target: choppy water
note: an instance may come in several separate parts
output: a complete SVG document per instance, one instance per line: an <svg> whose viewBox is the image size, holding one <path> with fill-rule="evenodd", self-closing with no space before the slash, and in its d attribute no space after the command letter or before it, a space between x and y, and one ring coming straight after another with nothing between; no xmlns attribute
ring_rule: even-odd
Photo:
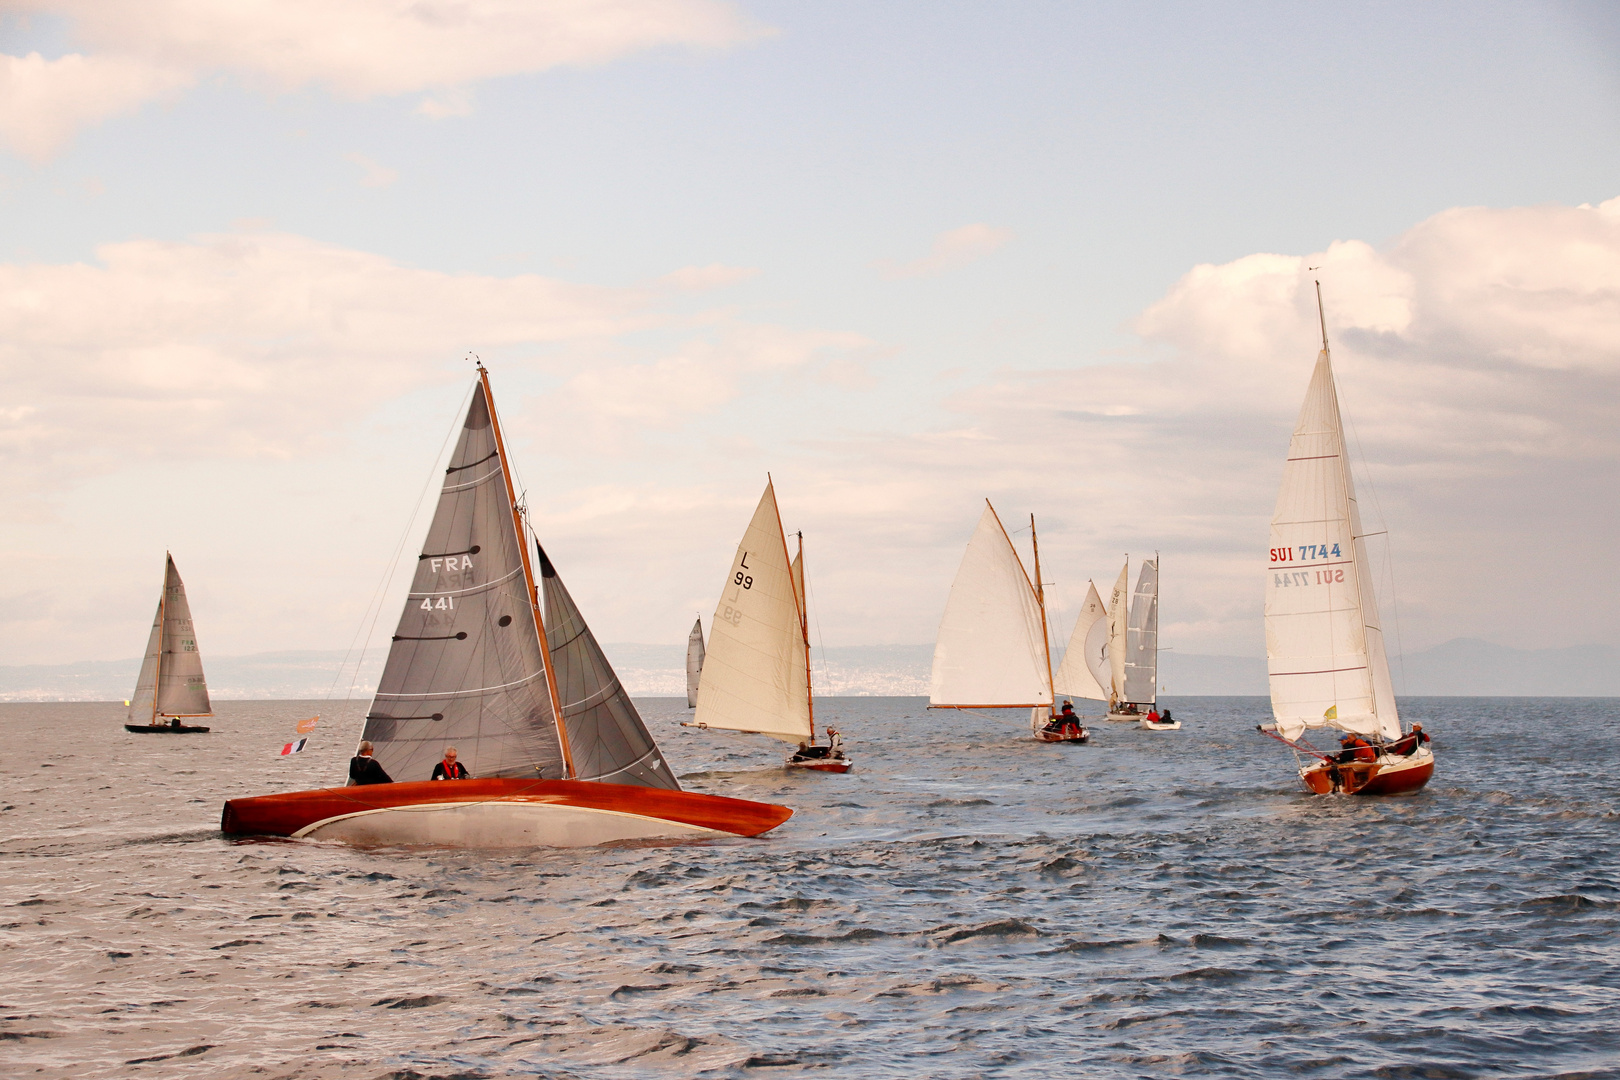
<svg viewBox="0 0 1620 1080"><path fill-rule="evenodd" d="M664 847L479 853L365 852L305 842L225 842L216 830L224 798L335 783L357 733L360 706L328 716L301 757L273 756L310 704L222 702L211 736L126 736L116 705L0 705L6 753L0 830L0 1071L8 1076L571 1077L769 1076L812 1069L841 1077L1252 1076L1351 1077L1620 1076L1619 700L1415 699L1404 708L1433 732L1440 772L1425 794L1397 800L1321 799L1296 793L1287 751L1252 732L1264 709L1258 698L1172 701L1187 729L1165 734L1100 723L1089 747L1037 745L1018 714L926 713L917 699L841 699L821 703L859 760L847 777L783 773L774 744L676 729L680 701L643 702L650 723L689 788L792 804L799 814L769 837Z"/></svg>

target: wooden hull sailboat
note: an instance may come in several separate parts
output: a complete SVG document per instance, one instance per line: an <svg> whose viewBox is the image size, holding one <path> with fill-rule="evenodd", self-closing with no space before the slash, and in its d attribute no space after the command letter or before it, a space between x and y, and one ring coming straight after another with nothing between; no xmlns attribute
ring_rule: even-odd
<svg viewBox="0 0 1620 1080"><path fill-rule="evenodd" d="M797 553L790 562L772 480L768 483L734 556L714 617L697 687L694 718L682 726L764 735L796 745L797 749L783 765L790 769L847 774L854 761L844 753L837 730L827 729L828 743L818 745L812 688L802 532Z"/></svg>
<svg viewBox="0 0 1620 1080"><path fill-rule="evenodd" d="M220 826L226 834L322 839L369 846L424 844L472 847L586 846L610 842L760 835L792 816L786 807L683 791L540 544L531 561L526 513L517 499L486 372L480 364L472 399L364 730L362 744L391 781L234 799L224 805ZM452 746L474 779L432 781L434 766Z"/></svg>
<svg viewBox="0 0 1620 1080"><path fill-rule="evenodd" d="M1032 737L1043 743L1086 743L1091 735L1075 716L1059 717L1054 711L1055 693L1034 517L1030 515L1035 575L1033 583L989 499L954 578L937 637L931 673L930 708L981 709L1029 708Z"/></svg>
<svg viewBox="0 0 1620 1080"><path fill-rule="evenodd" d="M1323 344L1291 440L1272 524L1265 587L1265 617L1273 722L1259 729L1294 749L1300 781L1315 794L1401 795L1418 791L1433 777L1434 758L1419 727L1403 735L1388 665L1360 515L1350 472L1318 283L1317 294ZM1305 732L1316 727L1342 733L1343 751L1323 752L1306 741Z"/></svg>
<svg viewBox="0 0 1620 1080"><path fill-rule="evenodd" d="M210 732L209 726L183 723L187 720L213 715L186 591L171 555L166 554L164 582L137 685L129 702L125 730L132 733L188 734Z"/></svg>

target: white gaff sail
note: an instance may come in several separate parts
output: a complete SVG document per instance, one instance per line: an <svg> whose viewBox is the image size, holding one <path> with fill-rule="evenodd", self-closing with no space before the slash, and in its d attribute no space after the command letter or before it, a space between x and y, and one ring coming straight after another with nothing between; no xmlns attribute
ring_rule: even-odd
<svg viewBox="0 0 1620 1080"><path fill-rule="evenodd" d="M705 647L700 616L695 622L689 636L686 663L687 708L695 708L705 656Z"/></svg>
<svg viewBox="0 0 1620 1080"><path fill-rule="evenodd" d="M1271 529L1265 587L1265 621L1272 704L1279 734L1297 740L1307 727L1328 727L1391 740L1400 737L1400 724L1388 668L1357 503L1345 453L1342 425L1329 353L1325 346L1319 355L1290 444Z"/></svg>
<svg viewBox="0 0 1620 1080"><path fill-rule="evenodd" d="M1124 691L1124 700L1139 703L1156 703L1157 681L1158 571L1158 561L1156 557L1141 564L1136 592L1133 598L1126 640L1126 677Z"/></svg>
<svg viewBox="0 0 1620 1080"><path fill-rule="evenodd" d="M1111 592L1108 609L1109 687L1111 701L1120 702L1127 700L1124 695L1126 675L1125 670L1127 647L1129 589L1128 580L1128 558Z"/></svg>
<svg viewBox="0 0 1620 1080"><path fill-rule="evenodd" d="M932 668L930 702L935 705L971 707L1032 707L1052 705L1052 687L1041 607L1034 588L1001 522L988 501L954 579L937 637Z"/></svg>
<svg viewBox="0 0 1620 1080"><path fill-rule="evenodd" d="M772 484L768 484L740 543L712 622L692 726L763 734L794 743L813 738L807 661L800 602L795 586Z"/></svg>
<svg viewBox="0 0 1620 1080"><path fill-rule="evenodd" d="M1108 628L1105 608L1093 583L1088 581L1088 593L1077 620L1061 665L1054 676L1055 692L1066 696L1108 701L1109 694L1102 684L1109 676Z"/></svg>

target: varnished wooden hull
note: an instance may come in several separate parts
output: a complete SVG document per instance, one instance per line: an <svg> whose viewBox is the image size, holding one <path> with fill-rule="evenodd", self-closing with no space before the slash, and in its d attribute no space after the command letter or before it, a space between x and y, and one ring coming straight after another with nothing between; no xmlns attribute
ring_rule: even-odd
<svg viewBox="0 0 1620 1080"><path fill-rule="evenodd" d="M361 846L430 845L485 848L546 846L579 847L630 840L689 839L723 836L756 836L775 828L794 813L787 807L697 793L580 781L497 778L460 781L431 781L331 788L231 800L222 809L221 830L228 835L329 839Z"/></svg>
<svg viewBox="0 0 1620 1080"><path fill-rule="evenodd" d="M852 767L853 759L846 757L837 758L799 759L790 759L785 763L785 767L790 768L841 774L849 772Z"/></svg>
<svg viewBox="0 0 1620 1080"><path fill-rule="evenodd" d="M1336 793L1333 769L1337 770L1337 793L1361 795L1402 795L1416 792L1428 783L1434 772L1433 754L1426 749L1408 758L1382 758L1372 762L1355 762L1333 766L1320 762L1302 769L1299 776L1307 789L1316 794Z"/></svg>
<svg viewBox="0 0 1620 1080"><path fill-rule="evenodd" d="M1037 738L1041 741L1051 743L1071 743L1078 744L1088 742L1090 735L1088 730L1081 728L1077 734L1071 735L1047 731L1039 728L1035 733Z"/></svg>

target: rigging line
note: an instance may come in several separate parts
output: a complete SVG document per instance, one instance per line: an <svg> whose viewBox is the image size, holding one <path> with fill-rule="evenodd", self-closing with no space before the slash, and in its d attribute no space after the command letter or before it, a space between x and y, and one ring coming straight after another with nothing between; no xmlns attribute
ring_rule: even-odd
<svg viewBox="0 0 1620 1080"><path fill-rule="evenodd" d="M364 631L364 643L361 647L344 699L345 705L351 700L359 680L360 671L384 601L398 567L405 546L417 520L422 505L435 478L442 477L443 473L438 471L438 463L444 459L447 447L456 433L457 427L464 419L471 392L470 388L462 399L444 439L433 460L433 466L399 536L392 554L366 606L325 699L331 702L336 687L355 652L355 646Z"/></svg>
<svg viewBox="0 0 1620 1080"><path fill-rule="evenodd" d="M1379 520L1386 528L1378 532L1362 533L1363 538L1383 534L1386 538L1386 551L1384 559L1384 571L1389 583L1389 592L1394 633L1396 639L1397 665L1400 671L1402 686L1408 685L1404 664L1404 648L1401 634L1398 607L1398 590L1395 579L1393 550L1388 540L1388 520L1383 511L1375 483L1353 419L1346 416L1341 409L1341 421L1345 423L1349 430L1356 449L1355 460L1362 462L1362 471Z"/></svg>

